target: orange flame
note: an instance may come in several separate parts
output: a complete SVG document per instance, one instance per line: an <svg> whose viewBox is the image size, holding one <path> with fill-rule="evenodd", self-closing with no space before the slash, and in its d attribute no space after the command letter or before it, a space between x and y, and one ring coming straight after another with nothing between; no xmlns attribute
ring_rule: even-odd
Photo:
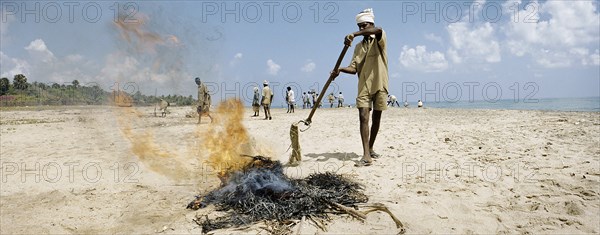
<svg viewBox="0 0 600 235"><path fill-rule="evenodd" d="M202 150L209 152L208 161L213 168L217 170L219 175L222 176L230 172L240 170L245 166L251 162L251 158L241 156L254 154L255 149L246 129L242 124L244 108L242 102L237 99L229 99L222 102L216 109L216 122L210 126L206 133L206 137L202 143Z"/></svg>
<svg viewBox="0 0 600 235"><path fill-rule="evenodd" d="M203 175L196 169L191 168L203 159L207 159L211 167L217 171L220 176L232 171L240 170L252 160L241 155L254 155L258 152L253 141L242 123L244 108L240 100L226 100L219 105L214 113L215 123L208 126L198 126L191 141L183 144L179 143L174 145L186 145L190 147L187 152L176 152L183 146L166 146L155 139L152 129L138 128L133 128L140 120L143 115L132 106L131 98L124 92L116 92L114 96L115 105L130 108L115 109L118 115L117 120L122 133L131 144L131 151L151 170L175 180L192 179ZM148 24L149 18L143 14L139 14L136 23L127 23L123 21L118 21L113 24L118 31L121 41L126 43L127 52L151 60L150 68L154 71L179 71L182 66L181 60L169 58L164 54L170 52L176 52L184 46L181 40L174 35L168 35L164 37L150 29Z"/></svg>

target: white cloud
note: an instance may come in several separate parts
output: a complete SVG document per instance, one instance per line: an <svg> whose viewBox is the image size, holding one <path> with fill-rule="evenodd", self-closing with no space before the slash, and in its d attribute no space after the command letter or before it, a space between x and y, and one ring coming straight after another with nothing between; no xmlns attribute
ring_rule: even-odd
<svg viewBox="0 0 600 235"><path fill-rule="evenodd" d="M474 24L471 25L466 22L458 22L450 24L446 28L450 38L451 47L448 51L451 59L454 63L459 63L471 61L477 62L480 61L491 63L501 62L500 45L494 34L495 30L489 22L484 23L480 25Z"/></svg>
<svg viewBox="0 0 600 235"><path fill-rule="evenodd" d="M27 50L34 60L38 60L44 62L44 63L48 63L55 59L55 57L53 53L48 49L45 43L42 39L37 39L33 41L26 47L23 49Z"/></svg>
<svg viewBox="0 0 600 235"><path fill-rule="evenodd" d="M92 62L88 60L81 55L77 54L68 55L63 58L56 57L54 54L42 39L36 39L24 48L29 54L30 58L27 59L29 65L29 77L33 80L40 82L46 82L69 83L76 79L83 83L93 81L93 74L97 74L97 66Z"/></svg>
<svg viewBox="0 0 600 235"><path fill-rule="evenodd" d="M312 63L312 60L308 60L306 64L301 68L301 71L306 72L310 72L314 71L315 67L316 69L316 65L313 61Z"/></svg>
<svg viewBox="0 0 600 235"><path fill-rule="evenodd" d="M419 45L414 48L409 48L407 45L403 46L401 54L399 59L401 64L408 69L421 71L428 72L440 72L446 70L448 67L448 63L446 59L444 54L438 51L431 52L427 52L426 46Z"/></svg>
<svg viewBox="0 0 600 235"><path fill-rule="evenodd" d="M69 83L76 79L83 83L92 82L94 77L91 74L97 73L97 69L93 63L87 60L82 55L69 55L62 59L54 57L49 60L41 59L50 55L50 50L41 46L41 44L36 44L27 50L35 53L30 53L30 58L26 59L15 58L11 58L0 51L1 62L0 63L2 72L1 76L11 78L17 74L23 74L27 77L29 81L35 81L43 83Z"/></svg>
<svg viewBox="0 0 600 235"><path fill-rule="evenodd" d="M236 53L234 57L234 59L241 59L243 56L243 54L241 53Z"/></svg>
<svg viewBox="0 0 600 235"><path fill-rule="evenodd" d="M35 81L43 83L57 82L58 83L70 82L76 79L82 82L89 82L93 81L93 74L96 74L98 70L96 65L82 56L78 54L69 55L63 58L57 58L54 54L46 45L42 39L36 39L24 48L30 56L26 58L12 58L0 51L0 64L2 73L1 76L11 78L17 74L24 74L31 81Z"/></svg>
<svg viewBox="0 0 600 235"><path fill-rule="evenodd" d="M30 65L27 61L20 59L15 58L11 58L5 54L1 51L0 52L0 71L2 71L1 77L8 77L11 81L15 74L23 74L27 77L30 73Z"/></svg>
<svg viewBox="0 0 600 235"><path fill-rule="evenodd" d="M457 51L455 49L451 48L447 51L447 54L451 61L456 64L461 64L463 62L461 57L459 56Z"/></svg>
<svg viewBox="0 0 600 235"><path fill-rule="evenodd" d="M548 1L541 4L534 0L535 11L524 9L513 15L505 30L508 39L506 44L510 52L517 56L530 55L540 65L547 68L568 67L578 64L584 65L594 65L594 56L589 54L589 49L597 49L600 39L600 15L597 11L593 1Z"/></svg>
<svg viewBox="0 0 600 235"><path fill-rule="evenodd" d="M271 75L277 75L279 71L281 68L281 66L277 64L271 59L270 58L267 62L267 67L268 65L267 72Z"/></svg>
<svg viewBox="0 0 600 235"><path fill-rule="evenodd" d="M447 51L447 55L452 62L456 64L472 62L479 63L479 62L496 63L501 61L501 53L500 44L495 34L497 30L493 27L498 24L492 24L484 19L480 19L486 2L485 0L477 0L471 4L466 13L462 12L463 18L458 22L452 23L445 27L448 34L450 45ZM434 40L438 40L433 37L429 36Z"/></svg>

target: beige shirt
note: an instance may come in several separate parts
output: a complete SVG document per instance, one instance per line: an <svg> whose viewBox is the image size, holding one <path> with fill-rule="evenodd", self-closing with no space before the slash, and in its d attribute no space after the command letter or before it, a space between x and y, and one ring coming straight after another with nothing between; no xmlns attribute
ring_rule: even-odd
<svg viewBox="0 0 600 235"><path fill-rule="evenodd" d="M159 106L160 110L166 110L166 109L169 105L170 104L166 101L162 99L161 98Z"/></svg>
<svg viewBox="0 0 600 235"><path fill-rule="evenodd" d="M388 92L388 64L386 48L386 34L383 30L380 41L373 37L369 40L363 40L357 44L354 51L353 58L349 66L356 69L359 78L358 85L358 97L368 95L373 95L380 91Z"/></svg>
<svg viewBox="0 0 600 235"><path fill-rule="evenodd" d="M200 83L202 84L198 85L198 106L210 106L211 100L210 95L208 92L206 85L204 83Z"/></svg>
<svg viewBox="0 0 600 235"><path fill-rule="evenodd" d="M262 103L263 104L270 104L271 102L271 97L273 94L271 90L268 86L264 86L262 90L262 95L264 99Z"/></svg>

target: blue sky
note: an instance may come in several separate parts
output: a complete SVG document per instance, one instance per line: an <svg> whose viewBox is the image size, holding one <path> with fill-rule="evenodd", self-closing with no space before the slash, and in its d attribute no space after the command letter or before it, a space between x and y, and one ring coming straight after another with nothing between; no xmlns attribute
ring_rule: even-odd
<svg viewBox="0 0 600 235"><path fill-rule="evenodd" d="M195 95L194 77L201 77L213 91L213 101L235 96L250 101L253 86L269 79L276 92L276 104L283 101L284 87L290 85L299 93L312 89L321 90L343 46L343 36L357 30L354 15L366 8L374 8L375 24L383 28L387 33L390 82L390 93L412 102L421 99L429 101L517 99L600 96L600 19L598 1L321 1L150 1L128 2L104 1L75 2L49 1L2 1L0 15L0 74L11 79L15 74L24 73L29 81L67 83L75 79L84 84L98 84L107 90L114 89L113 83L129 84L145 93ZM343 91L347 100L353 100L356 93L356 76L342 74L329 89L334 92ZM348 65L352 48L341 65Z"/></svg>

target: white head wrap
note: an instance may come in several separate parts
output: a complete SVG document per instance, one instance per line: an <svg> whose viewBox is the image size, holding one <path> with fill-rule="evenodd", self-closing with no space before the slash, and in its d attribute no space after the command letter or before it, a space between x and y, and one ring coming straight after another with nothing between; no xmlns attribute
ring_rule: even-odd
<svg viewBox="0 0 600 235"><path fill-rule="evenodd" d="M264 80L263 85L268 85L270 83L266 80Z"/></svg>
<svg viewBox="0 0 600 235"><path fill-rule="evenodd" d="M367 22L374 23L374 14L372 8L368 8L359 13L356 17L356 20L357 24L364 23L362 22Z"/></svg>
<svg viewBox="0 0 600 235"><path fill-rule="evenodd" d="M259 88L258 87L254 87L253 91L254 89L254 92L258 92L259 90Z"/></svg>

